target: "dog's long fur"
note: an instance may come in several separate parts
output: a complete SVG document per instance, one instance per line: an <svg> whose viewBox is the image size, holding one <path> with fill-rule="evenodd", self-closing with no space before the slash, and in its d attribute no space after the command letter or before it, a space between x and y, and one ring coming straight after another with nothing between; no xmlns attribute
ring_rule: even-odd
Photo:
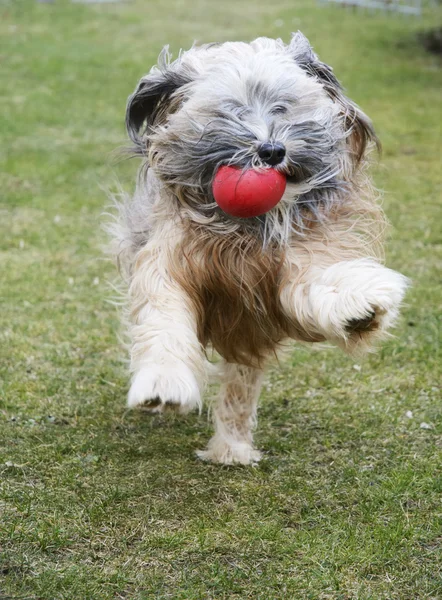
<svg viewBox="0 0 442 600"><path fill-rule="evenodd" d="M248 44L238 42L194 47L172 62L166 48L160 56L158 66L142 79L128 102L126 121L134 153L144 158L134 198L118 207L120 217L113 229L116 253L128 281L130 329L132 339L131 362L133 377L129 398L129 406L144 404L157 411L169 406L185 411L201 405L201 396L207 376L207 348L213 348L223 359L224 380L215 412L216 435L202 457L219 462L251 462L259 457L252 445L251 433L263 367L287 338L308 342L329 341L352 353L368 351L395 321L406 286L405 277L381 266L385 221L367 174L367 155L377 141L370 119L346 97L331 68L320 61L303 35L297 32L287 46L280 40L260 38ZM220 165L233 165L244 169L267 168L257 153L259 145L267 140L284 144L287 156L276 168L287 177L287 188L279 204L264 216L242 219L226 215L213 200L212 181Z"/></svg>

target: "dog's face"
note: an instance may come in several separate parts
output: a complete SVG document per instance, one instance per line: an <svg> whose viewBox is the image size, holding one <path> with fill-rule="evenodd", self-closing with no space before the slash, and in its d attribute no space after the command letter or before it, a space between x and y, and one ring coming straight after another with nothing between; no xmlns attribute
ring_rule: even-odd
<svg viewBox="0 0 442 600"><path fill-rule="evenodd" d="M129 99L127 111L127 127L138 153L148 155L150 164L161 179L171 186L197 210L205 211L214 206L211 189L214 176L221 165L233 165L243 168L274 168L286 174L288 185L282 203L293 206L318 202L351 178L351 174L363 155L368 140L374 137L370 122L364 114L342 94L342 90L331 69L317 58L305 37L298 32L287 46L280 40L260 38L249 44L238 42L192 48L170 64L166 50L160 55L159 65L141 80L135 92Z"/></svg>

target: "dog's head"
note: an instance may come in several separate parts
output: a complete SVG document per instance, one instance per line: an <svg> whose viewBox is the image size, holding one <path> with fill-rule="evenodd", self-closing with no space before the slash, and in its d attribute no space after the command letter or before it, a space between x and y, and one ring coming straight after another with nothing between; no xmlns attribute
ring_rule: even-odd
<svg viewBox="0 0 442 600"><path fill-rule="evenodd" d="M167 48L161 53L158 63L147 76L143 77L128 102L126 120L128 131L138 154L149 156L148 162L163 181L178 190L181 197L189 198L193 208L205 210L213 200L211 189L214 176L221 165L233 165L243 168L274 168L286 174L288 185L283 201L294 204L304 197L317 198L349 181L365 154L368 143L376 140L370 121L359 108L346 97L331 68L320 61L307 40L301 33L296 33L288 46L280 40L260 38L249 44L238 42L193 47L171 63Z"/></svg>

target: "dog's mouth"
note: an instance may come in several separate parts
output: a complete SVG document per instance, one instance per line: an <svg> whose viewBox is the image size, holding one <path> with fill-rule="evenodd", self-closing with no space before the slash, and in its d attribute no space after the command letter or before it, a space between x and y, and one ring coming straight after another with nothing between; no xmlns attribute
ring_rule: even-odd
<svg viewBox="0 0 442 600"><path fill-rule="evenodd" d="M287 183L292 184L303 184L315 177L315 172L310 168L308 166L296 161L288 161L279 166L278 170L283 173L286 178Z"/></svg>
<svg viewBox="0 0 442 600"><path fill-rule="evenodd" d="M303 173L301 169L299 171L295 172L290 171L285 174L287 183L292 184L301 184L308 180L311 176L311 174L308 174L304 172Z"/></svg>
<svg viewBox="0 0 442 600"><path fill-rule="evenodd" d="M316 173L306 165L286 161L274 167L268 165L248 163L247 165L241 164L232 164L233 160L216 168L211 183L211 196L223 212L231 216L246 218L261 216L273 209L282 199L288 183L294 185L293 193L298 197L302 197L314 188L335 188L339 185L335 175L330 169L323 169Z"/></svg>

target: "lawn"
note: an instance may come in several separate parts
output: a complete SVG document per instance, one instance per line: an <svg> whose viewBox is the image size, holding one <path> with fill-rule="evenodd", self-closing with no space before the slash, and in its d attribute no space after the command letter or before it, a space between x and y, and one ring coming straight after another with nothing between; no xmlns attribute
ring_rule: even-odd
<svg viewBox="0 0 442 600"><path fill-rule="evenodd" d="M223 0L138 0L122 4L92 5L3 0L0 4L0 227L0 341L0 599L261 599L405 600L442 598L442 424L440 335L442 243L441 176L441 62L418 46L415 33L442 19L440 9L416 19L327 7L311 0ZM294 30L302 29L325 61L330 62L352 97L372 116L385 149L375 172L377 185L385 191L384 207L393 226L388 248L388 263L414 280L396 335L379 352L358 363L334 350L296 347L286 363L270 371L263 392L256 440L265 457L257 468L214 466L197 461L193 450L204 447L211 434L206 411L184 417L154 417L125 410L127 383L125 355L118 342L118 314L107 282L114 277L114 267L103 258L104 233L100 229L101 214L108 201L103 190L117 178L127 187L132 186L138 162L115 160L115 150L125 145L124 114L126 97L154 61L163 44L170 43L174 53L194 41L250 39L260 35L287 37Z"/></svg>

